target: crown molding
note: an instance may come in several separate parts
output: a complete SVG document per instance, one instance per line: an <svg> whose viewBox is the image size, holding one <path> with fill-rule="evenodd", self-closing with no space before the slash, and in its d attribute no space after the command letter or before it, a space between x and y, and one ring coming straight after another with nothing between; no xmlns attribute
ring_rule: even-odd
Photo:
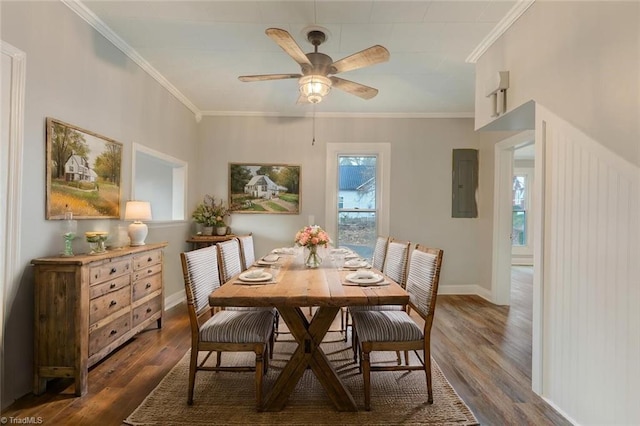
<svg viewBox="0 0 640 426"><path fill-rule="evenodd" d="M519 0L512 8L496 25L493 29L470 54L465 61L468 63L476 63L477 61L496 40L512 26L515 22L536 0Z"/></svg>
<svg viewBox="0 0 640 426"><path fill-rule="evenodd" d="M283 113L279 112L253 111L202 111L202 116L229 116L252 117L307 117L326 118L381 118L404 119L422 119L426 118L437 119L464 118L475 118L474 112L450 113L412 113L408 112L404 113L358 113L336 112L307 112L295 113L287 112Z"/></svg>
<svg viewBox="0 0 640 426"><path fill-rule="evenodd" d="M196 121L199 123L202 117L202 112L185 96L160 73L150 64L134 49L107 26L102 20L83 4L81 0L59 0L84 20L132 60L189 109L194 113Z"/></svg>

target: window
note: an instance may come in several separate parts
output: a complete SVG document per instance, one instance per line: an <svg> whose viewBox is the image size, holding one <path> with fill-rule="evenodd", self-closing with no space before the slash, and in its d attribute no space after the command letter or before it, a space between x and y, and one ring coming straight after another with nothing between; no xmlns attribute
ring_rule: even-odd
<svg viewBox="0 0 640 426"><path fill-rule="evenodd" d="M517 175L513 177L513 204L512 233L512 246L527 246L528 242L527 223L528 219L527 215L528 209L528 194L529 190L528 185L528 180L526 175Z"/></svg>
<svg viewBox="0 0 640 426"><path fill-rule="evenodd" d="M334 245L349 247L364 258L371 258L377 235L388 235L389 223L389 199L388 190L390 183L389 163L390 151L389 144L327 144L327 228L334 240Z"/></svg>
<svg viewBox="0 0 640 426"><path fill-rule="evenodd" d="M186 163L167 155L150 149L138 144L133 144L133 176L132 199L150 201L152 209L153 221L185 220L185 202L187 167Z"/></svg>

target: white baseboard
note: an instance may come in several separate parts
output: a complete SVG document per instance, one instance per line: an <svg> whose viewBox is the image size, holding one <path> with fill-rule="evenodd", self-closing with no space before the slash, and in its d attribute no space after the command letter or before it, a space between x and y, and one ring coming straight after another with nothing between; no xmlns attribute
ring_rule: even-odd
<svg viewBox="0 0 640 426"><path fill-rule="evenodd" d="M493 303L491 296L491 291L480 286L475 284L471 284L469 285L448 285L440 286L438 290L438 295L477 295Z"/></svg>
<svg viewBox="0 0 640 426"><path fill-rule="evenodd" d="M178 305L185 301L186 301L186 294L184 290L180 290L180 291L166 297L165 298L165 311Z"/></svg>

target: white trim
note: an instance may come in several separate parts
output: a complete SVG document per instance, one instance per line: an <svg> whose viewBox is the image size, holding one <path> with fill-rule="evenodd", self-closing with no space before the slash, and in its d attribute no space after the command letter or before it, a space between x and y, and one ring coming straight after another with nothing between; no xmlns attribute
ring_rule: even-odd
<svg viewBox="0 0 640 426"><path fill-rule="evenodd" d="M492 302L501 305L509 305L510 301L512 244L510 236L512 228L512 205L511 201L513 166L513 148L517 146L534 140L535 135L533 130L527 130L499 142L494 145L494 201L492 273Z"/></svg>
<svg viewBox="0 0 640 426"><path fill-rule="evenodd" d="M367 155L376 155L378 167L377 176L381 185L376 185L378 192L377 196L378 214L378 235L389 235L390 223L390 177L391 147L390 143L326 143L326 181L325 192L326 196L325 217L325 229L331 234L336 235L337 231L336 219L337 215L337 181L338 177L337 160L338 155L362 154Z"/></svg>
<svg viewBox="0 0 640 426"><path fill-rule="evenodd" d="M184 95L134 49L120 37L96 15L79 0L59 0L84 20L139 66L175 97L194 113L196 121L200 122L203 113Z"/></svg>
<svg viewBox="0 0 640 426"><path fill-rule="evenodd" d="M515 22L536 0L519 0L512 8L496 25L493 29L468 56L465 61L468 63L476 63L477 61L499 37L509 29Z"/></svg>
<svg viewBox="0 0 640 426"><path fill-rule="evenodd" d="M395 118L399 119L416 118L420 119L425 118L475 118L475 113L471 112L449 113L419 113L405 112L401 113L379 112L364 113L336 112L316 112L304 110L300 112L281 113L279 112L253 111L202 111L202 116L256 116L279 117L313 117L314 115L318 118Z"/></svg>
<svg viewBox="0 0 640 426"><path fill-rule="evenodd" d="M5 201L6 209L6 215L4 223L0 223L0 229L3 241L3 247L0 253L2 288L0 292L0 377L4 377L4 331L5 303L7 289L16 287L21 274L21 268L19 256L21 249L20 245L22 177L23 163L25 90L26 80L26 54L8 43L0 40L0 51L11 58L11 95L9 117L9 130L7 156L7 162L1 166L15 172L7 174L7 196ZM0 388L0 405L3 402ZM4 388L3 382L0 387Z"/></svg>

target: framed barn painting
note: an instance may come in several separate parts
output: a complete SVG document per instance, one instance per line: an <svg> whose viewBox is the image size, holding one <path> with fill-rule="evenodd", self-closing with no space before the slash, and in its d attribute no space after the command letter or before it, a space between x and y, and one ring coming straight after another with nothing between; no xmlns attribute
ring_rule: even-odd
<svg viewBox="0 0 640 426"><path fill-rule="evenodd" d="M75 219L89 219L120 218L121 190L122 144L111 139L52 118L46 118L46 219L63 219L66 211L72 211Z"/></svg>
<svg viewBox="0 0 640 426"><path fill-rule="evenodd" d="M235 213L291 214L300 214L300 188L301 166L295 165L248 163L229 163L229 209Z"/></svg>

